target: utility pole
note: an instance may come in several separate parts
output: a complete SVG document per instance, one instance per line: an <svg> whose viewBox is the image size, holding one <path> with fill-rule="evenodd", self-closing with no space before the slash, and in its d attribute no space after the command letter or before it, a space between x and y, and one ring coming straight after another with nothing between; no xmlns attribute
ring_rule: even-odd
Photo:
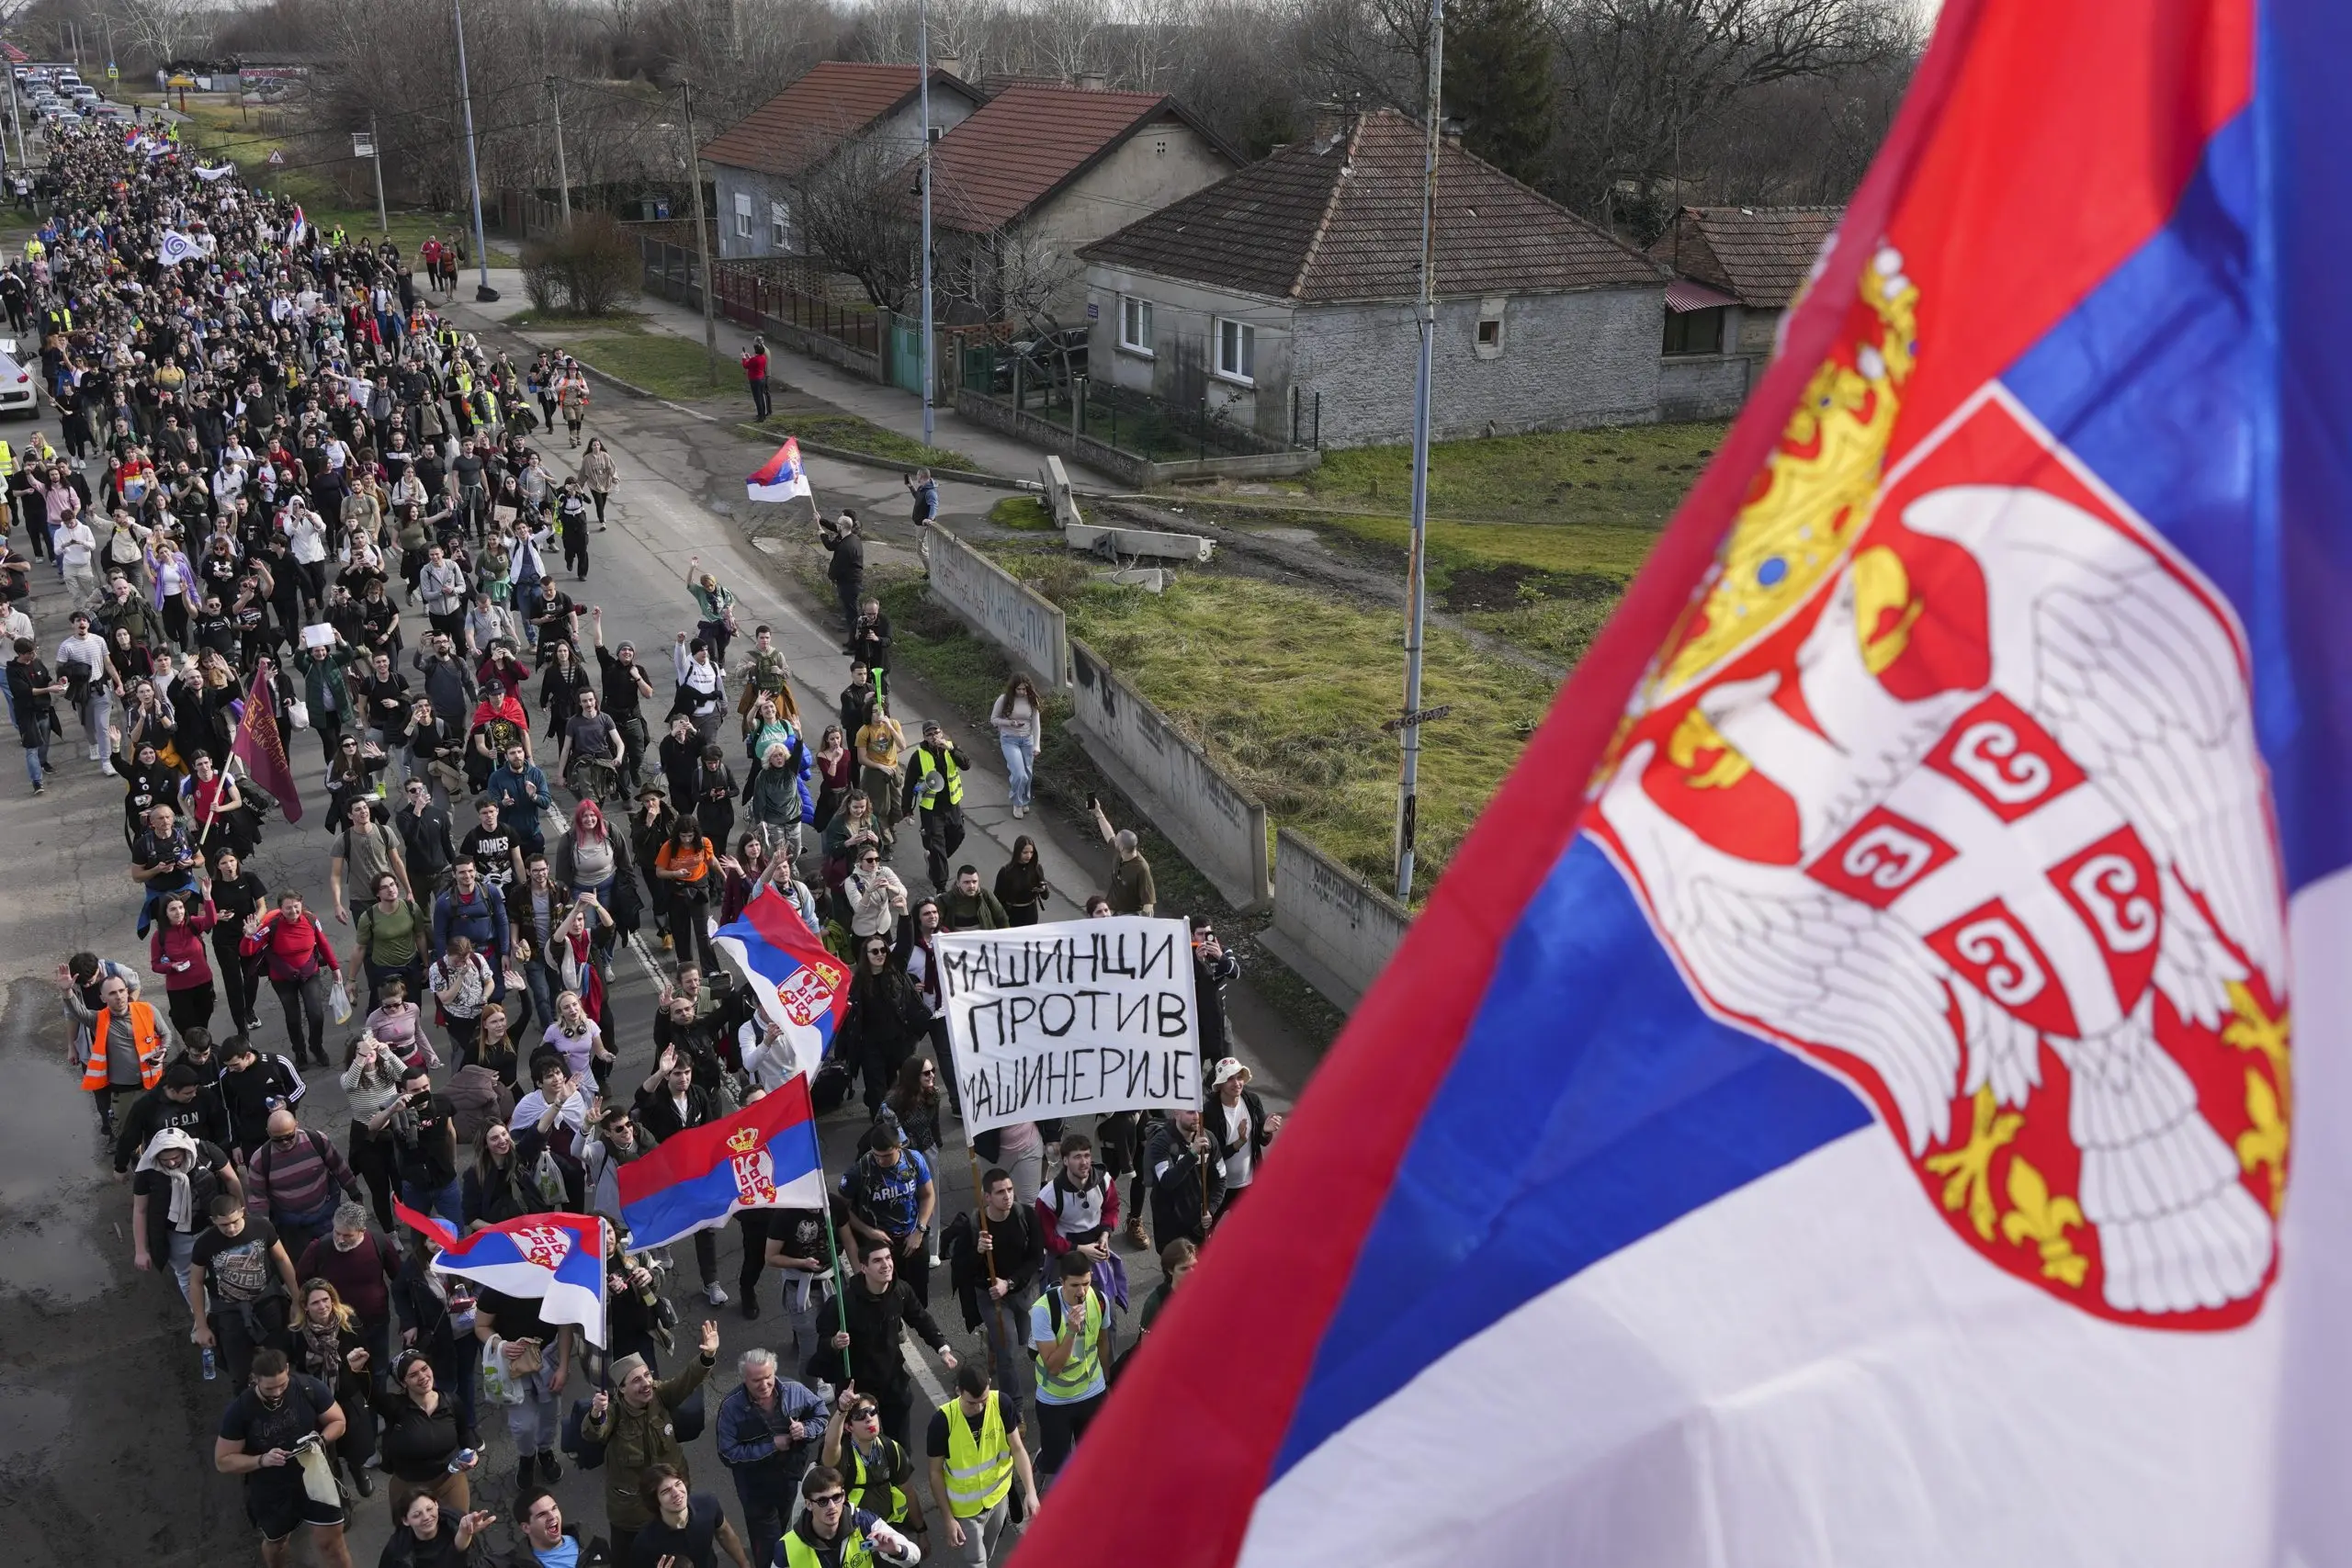
<svg viewBox="0 0 2352 1568"><path fill-rule="evenodd" d="M14 69L6 70L9 94L10 118L16 128L17 163L22 166L28 164L23 133L22 108L18 98Z"/></svg>
<svg viewBox="0 0 2352 1568"><path fill-rule="evenodd" d="M560 216L563 225L568 228L572 218L569 197L568 175L560 115L560 87L557 78L551 75L547 78L553 111L553 126L559 176Z"/></svg>
<svg viewBox="0 0 2352 1568"><path fill-rule="evenodd" d="M689 175L701 269L700 297L705 326L708 379L715 389L718 377L714 301L715 280L700 179L698 144L695 130L691 96L691 83L682 84L684 124L689 153Z"/></svg>
<svg viewBox="0 0 2352 1568"><path fill-rule="evenodd" d="M477 302L494 302L499 297L490 284L487 274L487 249L483 224L477 148L462 20L462 0L453 0L453 4L463 107L478 274Z"/></svg>
<svg viewBox="0 0 2352 1568"><path fill-rule="evenodd" d="M922 441L926 448L934 445L934 408L933 237L933 142L928 85L931 69L927 35L928 0L922 0L919 9L919 58L922 147L921 168L921 310L922 404Z"/></svg>
<svg viewBox="0 0 2352 1568"><path fill-rule="evenodd" d="M382 172L382 151L375 117L371 114L370 130L368 138L370 161L373 165L380 230L389 236L389 222Z"/></svg>
<svg viewBox="0 0 2352 1568"><path fill-rule="evenodd" d="M1428 485L1431 432L1431 389L1435 315L1435 198L1441 145L1444 0L1430 0L1430 34L1425 111L1420 273L1417 314L1419 333L1411 477L1411 540L1409 552L1406 642L1406 673L1396 840L1396 897L1409 907L1414 874L1425 619Z"/></svg>

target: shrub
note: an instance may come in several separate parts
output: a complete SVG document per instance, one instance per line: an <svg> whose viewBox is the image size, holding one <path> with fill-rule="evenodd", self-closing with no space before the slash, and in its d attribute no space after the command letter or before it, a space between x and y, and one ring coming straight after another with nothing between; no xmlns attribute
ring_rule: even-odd
<svg viewBox="0 0 2352 1568"><path fill-rule="evenodd" d="M636 280L639 265L638 246L616 219L605 212L584 212L574 217L550 242L526 245L522 260L525 290L536 312L587 316L609 315Z"/></svg>

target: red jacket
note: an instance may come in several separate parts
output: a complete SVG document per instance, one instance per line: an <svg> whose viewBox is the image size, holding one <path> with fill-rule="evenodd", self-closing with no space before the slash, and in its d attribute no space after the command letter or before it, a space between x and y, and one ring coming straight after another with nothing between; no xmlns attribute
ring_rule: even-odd
<svg viewBox="0 0 2352 1568"><path fill-rule="evenodd" d="M741 363L749 380L764 380L769 372L769 361L766 353L757 351L741 355Z"/></svg>
<svg viewBox="0 0 2352 1568"><path fill-rule="evenodd" d="M247 957L266 953L268 978L273 982L309 979L321 966L340 973L332 943L315 917L305 911L299 920L287 920L280 910L266 915L259 931L241 941L241 952Z"/></svg>
<svg viewBox="0 0 2352 1568"><path fill-rule="evenodd" d="M218 916L208 902L199 912L191 913L185 925L170 926L159 920L151 930L151 969L164 976L166 991L176 991L210 984L213 978L209 965L209 946L203 935L214 926Z"/></svg>

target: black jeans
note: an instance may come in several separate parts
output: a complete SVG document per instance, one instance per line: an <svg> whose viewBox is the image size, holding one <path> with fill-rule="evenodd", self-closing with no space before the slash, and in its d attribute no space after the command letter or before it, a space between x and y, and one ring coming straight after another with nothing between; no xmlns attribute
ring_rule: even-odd
<svg viewBox="0 0 2352 1568"><path fill-rule="evenodd" d="M1057 1473L1103 1404L1104 1395L1098 1395L1069 1404L1052 1404L1040 1402L1035 1404L1040 1434L1040 1450L1035 1469L1041 1476Z"/></svg>
<svg viewBox="0 0 2352 1568"><path fill-rule="evenodd" d="M772 402L768 379L763 377L749 378L749 387L755 409L755 419L767 420L772 414Z"/></svg>
<svg viewBox="0 0 2352 1568"><path fill-rule="evenodd" d="M306 980L272 980L272 985L284 1010L293 1057L298 1064L307 1059L306 1053L323 1059L324 999L328 981L323 970Z"/></svg>
<svg viewBox="0 0 2352 1568"><path fill-rule="evenodd" d="M917 814L928 872L934 891L944 891L952 873L951 859L964 840L965 832L960 806L943 805L935 807L918 807Z"/></svg>
<svg viewBox="0 0 2352 1568"><path fill-rule="evenodd" d="M366 1182L379 1226L388 1234L393 1234L392 1201L398 1190L398 1176L390 1135L380 1138L371 1134L364 1123L355 1121L349 1124L346 1160L353 1171Z"/></svg>
<svg viewBox="0 0 2352 1568"><path fill-rule="evenodd" d="M259 983L258 976L245 965L233 933L225 939L216 934L213 944L216 983L229 1010L234 1033L250 1034L255 1021L255 1002Z"/></svg>

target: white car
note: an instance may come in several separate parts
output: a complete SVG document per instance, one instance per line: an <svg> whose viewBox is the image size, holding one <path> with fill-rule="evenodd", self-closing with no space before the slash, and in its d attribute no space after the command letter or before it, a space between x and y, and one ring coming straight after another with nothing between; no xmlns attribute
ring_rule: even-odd
<svg viewBox="0 0 2352 1568"><path fill-rule="evenodd" d="M0 416L19 413L37 416L39 410L39 391L29 373L10 355L0 355Z"/></svg>

